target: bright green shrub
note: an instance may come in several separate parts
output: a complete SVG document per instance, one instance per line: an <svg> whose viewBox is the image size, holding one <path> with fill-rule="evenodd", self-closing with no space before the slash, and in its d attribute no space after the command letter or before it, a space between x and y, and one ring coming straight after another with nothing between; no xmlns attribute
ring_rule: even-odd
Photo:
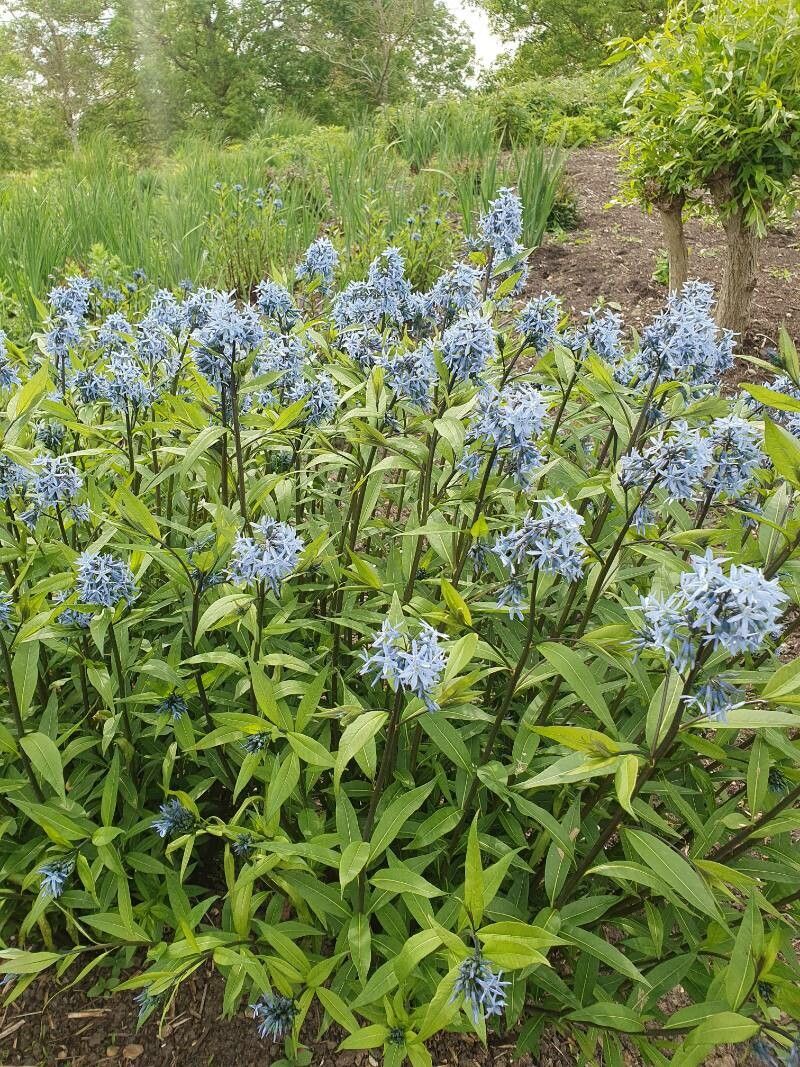
<svg viewBox="0 0 800 1067"><path fill-rule="evenodd" d="M535 1054L546 1025L573 1037L583 1064L622 1062L624 1041L651 1063L698 1064L713 1045L756 1038L786 1052L797 1033L798 806L800 661L777 658L798 611L800 365L787 340L784 380L726 400L718 382L731 365L732 338L715 329L707 287L690 286L631 348L608 310L569 326L549 295L515 313L508 300L524 281L520 200L505 190L478 225L468 257L424 295L410 288L398 253L390 248L370 265L368 280L332 294L337 251L322 239L304 257L295 294L266 280L245 307L219 292L153 293L141 278L118 290L77 277L51 295L50 320L32 346L2 343L0 656L2 800L0 819L0 957L12 999L48 967L66 978L136 965L119 990L138 990L143 1018L165 1010L183 980L212 960L224 980L226 1014L254 1002L258 1024L301 1064L310 1006L348 1033L342 1047L383 1049L385 1064L431 1065L425 1043L439 1030L519 1029L518 1048Z"/></svg>
<svg viewBox="0 0 800 1067"><path fill-rule="evenodd" d="M717 317L723 326L741 332L747 329L757 274L758 245L773 210L791 196L793 179L800 171L800 12L795 0L724 0L712 4L677 4L671 7L663 28L638 41L619 41L616 56L634 61L633 80L626 102L625 161L633 194L648 206L655 206L661 212L670 259L671 287L680 288L688 273L688 256L682 225L687 199L709 195L725 231L727 255Z"/></svg>
<svg viewBox="0 0 800 1067"><path fill-rule="evenodd" d="M506 143L524 142L531 139L544 139L550 143L559 143L569 147L611 138L618 130L623 117L622 105L626 84L624 78L603 73L593 73L570 77L536 78L506 86L499 84L486 94L486 102L499 129L503 131Z"/></svg>

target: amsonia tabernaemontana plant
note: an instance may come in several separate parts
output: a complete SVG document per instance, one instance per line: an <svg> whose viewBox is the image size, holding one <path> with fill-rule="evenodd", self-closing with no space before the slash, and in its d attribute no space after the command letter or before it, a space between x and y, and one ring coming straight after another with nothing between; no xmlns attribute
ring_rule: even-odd
<svg viewBox="0 0 800 1067"><path fill-rule="evenodd" d="M623 1064L623 1042L650 1064L698 1065L716 1044L754 1041L760 1055L796 1063L800 857L793 836L800 827L800 666L783 643L800 618L800 369L794 345L784 336L780 378L731 390L734 337L714 325L712 291L689 282L637 337L606 307L570 321L553 295L522 302L525 267L520 199L501 189L458 262L425 293L412 289L396 248L373 261L366 279L337 288L338 252L327 236L313 242L293 279L264 279L247 305L212 289L155 290L139 273L123 291L75 274L52 291L31 344L2 339L0 680L0 933L7 997L16 997L47 967L68 981L109 968L120 989L136 990L143 1018L166 1012L182 981L213 961L224 982L226 1013L250 1007L264 1041L283 1042L289 1062L310 1062L305 1043L335 1023L347 1049L380 1049L387 1065L431 1065L426 1042L440 1030L516 1033L519 1050L535 1054L545 1027L568 1036L582 1064Z"/></svg>

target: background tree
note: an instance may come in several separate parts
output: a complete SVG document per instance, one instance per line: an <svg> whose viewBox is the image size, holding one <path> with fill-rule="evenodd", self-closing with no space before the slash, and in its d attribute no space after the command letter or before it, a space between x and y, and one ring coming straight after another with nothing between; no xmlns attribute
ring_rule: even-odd
<svg viewBox="0 0 800 1067"><path fill-rule="evenodd" d="M709 195L725 230L727 254L718 307L718 322L740 333L747 328L755 285L758 247L772 213L789 197L792 179L800 170L800 14L795 0L718 0L700 6L676 5L662 28L639 41L621 40L615 57L635 60L635 78L626 103L624 162L630 177L630 191L646 205L660 210L669 252L671 288L679 287L687 276L688 258L683 228L684 209L690 198Z"/></svg>
<svg viewBox="0 0 800 1067"><path fill-rule="evenodd" d="M6 11L11 17L15 49L24 62L32 94L56 118L65 136L74 147L77 143L81 124L88 110L100 107L113 96L114 90L106 76L110 60L107 32L110 16L108 6L101 0L26 0L6 5Z"/></svg>
<svg viewBox="0 0 800 1067"><path fill-rule="evenodd" d="M508 81L521 81L544 74L565 74L573 67L591 68L600 66L607 56L607 41L622 36L639 37L658 24L663 18L665 0L604 0L600 3L592 0L475 0L490 13L497 32L520 43L505 68Z"/></svg>
<svg viewBox="0 0 800 1067"><path fill-rule="evenodd" d="M471 68L474 52L466 27L452 15L441 0L318 0L309 10L303 40L308 51L321 57L329 64L334 82L350 101L364 108L377 107L396 102L411 95L429 96L463 87Z"/></svg>

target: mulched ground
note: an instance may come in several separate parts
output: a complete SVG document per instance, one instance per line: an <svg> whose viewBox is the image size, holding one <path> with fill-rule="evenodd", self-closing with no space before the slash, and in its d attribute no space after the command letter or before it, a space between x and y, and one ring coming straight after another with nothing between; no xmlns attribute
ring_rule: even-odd
<svg viewBox="0 0 800 1067"><path fill-rule="evenodd" d="M137 1033L136 1006L130 993L109 997L88 995L89 982L79 989L60 989L50 977L39 981L16 1003L0 1012L0 1067L85 1067L132 1063L142 1067L241 1067L273 1064L282 1054L258 1038L253 1021L243 1012L232 1020L220 1020L221 984L218 976L202 971L185 985L160 1030L155 1016ZM613 203L620 185L615 148L602 146L574 151L568 163L569 180L577 200L580 228L562 236L549 235L532 260L528 292L553 291L576 313L587 309L600 298L619 306L628 324L639 327L663 305L667 289L652 277L663 242L657 217L648 217L637 208ZM791 225L770 234L764 243L751 332L745 340L746 350L762 352L775 344L781 322L796 339L800 333L800 217ZM429 1043L435 1067L574 1067L578 1060L575 1049L564 1038L552 1036L536 1063L528 1056L513 1061L513 1043L491 1040L487 1050L468 1037L448 1035ZM695 219L687 227L692 254L691 276L720 283L723 241L718 226ZM310 1026L305 1038L313 1050L312 1067L379 1067L380 1054L361 1052L336 1053L337 1041L327 1036L315 1042L316 1030ZM707 1067L744 1067L748 1060L747 1050L720 1051L708 1061ZM630 1055L626 1067L636 1067L639 1061Z"/></svg>
<svg viewBox="0 0 800 1067"><path fill-rule="evenodd" d="M49 976L30 988L20 1001L0 1012L0 1067L126 1067L129 1063L139 1067L267 1067L283 1057L281 1049L259 1038L252 1018L244 1010L233 1019L221 1020L222 984L219 975L208 969L186 981L160 1029L156 1014L140 1030L136 1029L137 1009L131 992L90 998L84 989L61 989ZM443 1035L427 1043L435 1067L574 1067L579 1059L574 1045L555 1033L546 1038L540 1057L535 1060L528 1055L513 1059L514 1040L491 1038L487 1049L469 1036ZM382 1061L381 1051L335 1052L343 1034L330 1032L317 1041L318 1023L315 1019L304 1028L303 1039L312 1052L312 1067L379 1067ZM747 1050L721 1051L708 1060L706 1067L749 1067ZM625 1067L641 1067L639 1057L625 1053Z"/></svg>
<svg viewBox="0 0 800 1067"><path fill-rule="evenodd" d="M618 170L618 154L613 146L596 146L574 151L567 162L568 181L577 201L580 228L564 235L549 235L532 257L528 288L532 295L548 289L561 297L574 312L584 311L601 298L620 307L627 324L639 327L663 306L667 288L652 278L663 243L658 213L648 216L636 206L615 203L622 180ZM795 340L800 339L800 214L768 235L761 248L759 281L754 299L752 326L743 348L757 352L775 345L780 324L784 324ZM689 220L686 232L690 249L690 276L719 285L722 272L724 244L721 228L710 220Z"/></svg>

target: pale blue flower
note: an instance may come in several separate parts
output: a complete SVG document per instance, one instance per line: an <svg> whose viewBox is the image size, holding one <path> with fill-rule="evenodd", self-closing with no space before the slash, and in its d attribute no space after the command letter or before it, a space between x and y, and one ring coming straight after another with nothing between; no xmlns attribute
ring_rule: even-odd
<svg viewBox="0 0 800 1067"><path fill-rule="evenodd" d="M483 243L492 249L497 261L503 261L521 252L522 222L522 201L512 188L504 187L499 190L495 199L490 202L488 211L479 219L478 230Z"/></svg>
<svg viewBox="0 0 800 1067"><path fill-rule="evenodd" d="M116 312L109 315L100 326L97 337L98 346L106 353L119 352L125 350L133 339L133 327L121 313Z"/></svg>
<svg viewBox="0 0 800 1067"><path fill-rule="evenodd" d="M534 518L530 512L524 518L521 525L496 538L493 551L506 569L513 575L522 570L534 568L550 574L557 574L572 581L582 577L585 563L584 554L586 543L580 531L585 521L563 498L552 498L541 501L541 518Z"/></svg>
<svg viewBox="0 0 800 1067"><path fill-rule="evenodd" d="M258 1033L261 1038L275 1041L279 1041L291 1032L298 1010L292 999L279 995L271 995L265 994L256 1002L250 1005L254 1018L258 1024Z"/></svg>
<svg viewBox="0 0 800 1067"><path fill-rule="evenodd" d="M334 273L339 261L339 255L329 238L321 237L312 242L307 250L301 263L297 266L295 274L298 279L306 279L310 281L319 278L324 289L329 289L333 281Z"/></svg>
<svg viewBox="0 0 800 1067"><path fill-rule="evenodd" d="M469 440L484 439L505 455L510 465L514 476L520 485L526 486L530 479L530 474L544 462L544 456L535 444L535 439L541 434L548 405L537 388L531 384L521 383L505 387L501 392L491 386L484 388L479 397L476 411L471 420L468 435Z"/></svg>
<svg viewBox="0 0 800 1067"><path fill-rule="evenodd" d="M46 456L33 459L34 473L29 483L29 491L33 499L35 507L40 511L60 505L70 503L81 490L83 482L80 472L69 460L62 456L52 457Z"/></svg>
<svg viewBox="0 0 800 1067"><path fill-rule="evenodd" d="M190 832L195 826L195 816L174 796L159 806L160 814L151 822L151 826L161 838L176 837Z"/></svg>
<svg viewBox="0 0 800 1067"><path fill-rule="evenodd" d="M495 353L495 343L494 332L490 321L482 317L479 312L471 312L457 319L442 334L441 346L444 360L451 374L456 381L478 379Z"/></svg>
<svg viewBox="0 0 800 1067"><path fill-rule="evenodd" d="M411 691L422 700L430 712L440 710L431 693L439 683L446 664L445 657L439 643L443 636L424 621L416 637L410 637L385 619L379 632L375 636L370 647L375 650L371 655L362 650L363 665L360 672L387 681L393 690L400 688Z"/></svg>
<svg viewBox="0 0 800 1067"><path fill-rule="evenodd" d="M450 1002L454 1002L462 996L476 1025L482 1014L486 1017L502 1014L506 1004L506 987L511 983L501 981L503 971L495 973L489 963L477 949L474 954L464 959L460 965Z"/></svg>
<svg viewBox="0 0 800 1067"><path fill-rule="evenodd" d="M46 863L37 869L41 877L40 890L44 896L56 899L62 895L67 881L74 869L74 861L68 859Z"/></svg>
<svg viewBox="0 0 800 1067"><path fill-rule="evenodd" d="M731 415L715 419L711 425L710 439L713 452L713 464L708 482L708 489L734 494L742 493L750 482L756 469L767 465L767 460L760 447L761 431L759 427L735 415Z"/></svg>
<svg viewBox="0 0 800 1067"><path fill-rule="evenodd" d="M744 691L728 682L724 677L715 677L706 682L684 699L688 706L696 708L700 714L709 719L725 722L729 711L740 705L745 699Z"/></svg>
<svg viewBox="0 0 800 1067"><path fill-rule="evenodd" d="M425 342L415 349L397 352L380 360L380 364L384 369L386 383L398 397L406 400L425 411L430 410L433 387L437 377L432 347L429 342Z"/></svg>
<svg viewBox="0 0 800 1067"><path fill-rule="evenodd" d="M183 716L188 714L188 707L184 698L178 693L173 691L160 703L156 709L156 713L169 715L173 722L180 720Z"/></svg>
<svg viewBox="0 0 800 1067"><path fill-rule="evenodd" d="M81 320L85 318L88 312L93 283L91 279L78 275L70 277L62 286L53 288L48 295L49 304L55 316L60 317L69 317Z"/></svg>
<svg viewBox="0 0 800 1067"><path fill-rule="evenodd" d="M12 625L13 602L11 596L6 592L0 590L0 628L10 629Z"/></svg>
<svg viewBox="0 0 800 1067"><path fill-rule="evenodd" d="M500 590L497 597L497 606L506 608L510 619L517 619L521 620L523 617L522 606L525 594L525 589L522 583L517 580L512 579L503 586Z"/></svg>
<svg viewBox="0 0 800 1067"><path fill-rule="evenodd" d="M556 338L558 325L562 315L562 304L559 298L548 292L528 302L517 317L514 329L541 355L550 347Z"/></svg>
<svg viewBox="0 0 800 1067"><path fill-rule="evenodd" d="M300 313L293 301L291 295L285 287L269 279L263 279L256 288L255 303L265 317L276 320L284 330L288 330L300 320Z"/></svg>
<svg viewBox="0 0 800 1067"><path fill-rule="evenodd" d="M705 283L691 281L686 283L680 293L670 293L665 311L643 330L635 369L643 381L649 381L657 372L662 379L686 381L694 385L711 383L732 366L734 335L731 331L719 328L713 318L713 288Z"/></svg>
<svg viewBox="0 0 800 1067"><path fill-rule="evenodd" d="M480 303L480 287L481 273L479 269L464 263L458 263L451 269L440 276L425 297L425 314L444 325L448 324L457 315L477 309Z"/></svg>
<svg viewBox="0 0 800 1067"><path fill-rule="evenodd" d="M112 608L122 599L131 604L138 595L132 572L128 564L109 553L96 553L87 551L78 556L76 561L78 594L82 603L91 604Z"/></svg>
<svg viewBox="0 0 800 1067"><path fill-rule="evenodd" d="M591 351L607 362L614 363L622 357L622 333L623 323L621 315L607 308L595 307L585 314L586 322L565 332L562 339L565 346L569 348L578 359L584 359Z"/></svg>
<svg viewBox="0 0 800 1067"><path fill-rule="evenodd" d="M303 542L291 525L266 517L253 526L253 536L236 535L229 567L230 579L237 584L251 584L258 581L264 581L277 597L280 591L280 584L295 568L303 548Z"/></svg>
<svg viewBox="0 0 800 1067"><path fill-rule="evenodd" d="M20 385L20 378L18 369L9 361L6 344L7 336L3 330L0 330L0 388L11 388Z"/></svg>
<svg viewBox="0 0 800 1067"><path fill-rule="evenodd" d="M719 560L708 550L704 556L692 556L690 569L682 574L678 590L665 599L652 596L643 597L637 609L643 615L632 643L638 649L646 648L661 651L681 671L695 663L699 649L707 645L713 650L722 649L734 656L757 650L769 638L780 634L779 622L788 598L776 580L767 580L759 569L744 565L732 565L726 575Z"/></svg>
<svg viewBox="0 0 800 1067"><path fill-rule="evenodd" d="M621 460L619 475L621 485L626 489L636 487L647 489L651 486L664 489L669 499L682 501L693 498L699 492L704 476L712 461L713 456L711 440L701 434L699 430L690 429L685 421L677 421L669 435L663 436L643 451L635 450Z"/></svg>

